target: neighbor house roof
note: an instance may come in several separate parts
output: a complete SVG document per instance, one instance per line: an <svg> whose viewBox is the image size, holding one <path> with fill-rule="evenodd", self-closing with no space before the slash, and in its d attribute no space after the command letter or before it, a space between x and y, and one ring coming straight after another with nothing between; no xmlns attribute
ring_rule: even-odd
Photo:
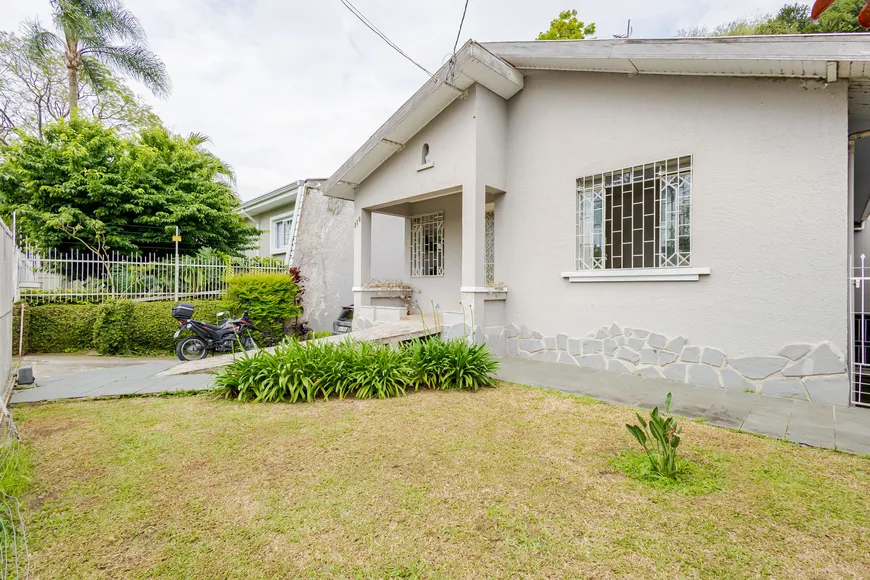
<svg viewBox="0 0 870 580"><path fill-rule="evenodd" d="M456 55L455 64L448 62L397 111L321 187L326 195L352 200L357 186L474 83L478 82L508 100L523 88L523 70L549 70L668 75L784 77L815 79L833 82L841 78L853 79L854 90L850 90L850 99L863 100L870 91L870 85L864 79L870 77L870 34L826 34L695 38L496 42L479 44L469 40Z"/></svg>
<svg viewBox="0 0 870 580"><path fill-rule="evenodd" d="M240 210L243 214L255 215L288 203L295 199L301 186L306 184L311 185L318 185L324 181L323 179L304 179L295 181L242 203Z"/></svg>

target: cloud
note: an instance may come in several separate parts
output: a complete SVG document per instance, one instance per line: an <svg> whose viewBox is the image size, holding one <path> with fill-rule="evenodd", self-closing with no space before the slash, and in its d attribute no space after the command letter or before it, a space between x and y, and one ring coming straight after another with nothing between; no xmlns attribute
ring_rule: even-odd
<svg viewBox="0 0 870 580"><path fill-rule="evenodd" d="M268 0L126 0L127 7L142 20L152 47L165 61L173 82L173 94L164 101L145 95L169 127L181 133L202 132L212 137L211 149L235 168L240 195L245 200L302 177L329 177L425 80L425 75L359 22L338 0L300 1ZM576 3L580 19L597 24L599 39L624 31L627 19L631 17L635 37L673 36L679 28L696 25L712 26L738 18L776 11L785 0L734 0L728 3L687 0L627 0L620 2ZM465 0L398 2L394 0L352 0L353 4L400 47L429 70L436 70L451 52ZM460 43L470 38L481 41L534 39L566 5L564 0L471 0ZM44 24L50 23L48 0L0 0L0 28L14 31L25 17L39 15Z"/></svg>

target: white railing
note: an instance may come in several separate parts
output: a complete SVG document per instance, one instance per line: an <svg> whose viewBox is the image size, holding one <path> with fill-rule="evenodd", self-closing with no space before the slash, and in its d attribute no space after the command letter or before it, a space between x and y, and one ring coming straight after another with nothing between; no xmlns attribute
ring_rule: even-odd
<svg viewBox="0 0 870 580"><path fill-rule="evenodd" d="M55 250L40 252L26 246L18 250L17 282L18 299L31 303L66 302L74 301L97 302L113 299L126 299L142 301L200 298L219 298L226 292L228 278L235 274L254 272L287 272L283 261L260 258L223 258L216 256L162 256L151 255L129 256L113 253L103 256L77 250L62 252Z"/></svg>

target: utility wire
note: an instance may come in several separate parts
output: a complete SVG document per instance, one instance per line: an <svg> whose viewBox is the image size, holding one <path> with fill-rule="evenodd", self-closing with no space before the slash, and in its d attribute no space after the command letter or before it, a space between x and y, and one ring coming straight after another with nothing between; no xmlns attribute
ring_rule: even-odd
<svg viewBox="0 0 870 580"><path fill-rule="evenodd" d="M362 14L358 9L351 4L349 0L341 0L342 4L350 10L360 21L381 38L391 47L394 49L405 58L411 62L429 76L434 78L434 75L424 67L418 63L403 51Z"/></svg>
<svg viewBox="0 0 870 580"><path fill-rule="evenodd" d="M466 0L462 15L453 50L453 58L455 58L456 53L462 29L466 15L467 10L468 6L469 0Z"/></svg>

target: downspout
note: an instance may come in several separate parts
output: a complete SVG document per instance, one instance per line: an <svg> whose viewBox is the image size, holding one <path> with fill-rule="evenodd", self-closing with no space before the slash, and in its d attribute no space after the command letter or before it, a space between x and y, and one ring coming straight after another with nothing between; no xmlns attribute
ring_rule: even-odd
<svg viewBox="0 0 870 580"><path fill-rule="evenodd" d="M846 356L849 363L849 370L848 374L850 389L850 402L854 403L853 399L855 391L854 386L854 326L853 313L855 312L853 284L854 252L854 230L855 216L854 212L855 182L855 156L856 142L860 139L870 136L870 129L850 134L848 140L848 216L849 220L847 280L849 280L848 289L849 320L847 322L847 343L848 349ZM861 229L864 225L863 219Z"/></svg>
<svg viewBox="0 0 870 580"><path fill-rule="evenodd" d="M308 187L305 180L300 180L298 183L296 203L294 207L294 216L290 244L285 259L285 264L288 268L294 266L294 261L299 225L302 215L302 209L305 198L306 191Z"/></svg>

